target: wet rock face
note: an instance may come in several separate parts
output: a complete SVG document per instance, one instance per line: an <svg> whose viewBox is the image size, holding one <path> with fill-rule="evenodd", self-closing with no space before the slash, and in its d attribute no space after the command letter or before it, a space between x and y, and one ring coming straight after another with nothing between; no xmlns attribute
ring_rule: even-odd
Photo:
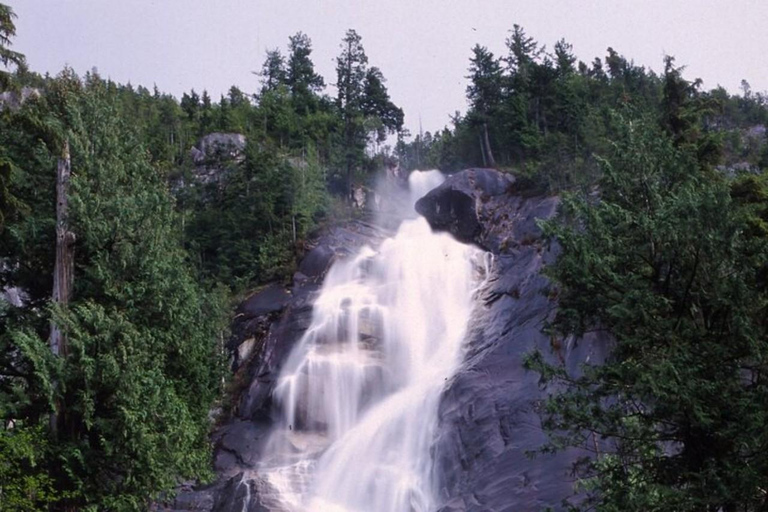
<svg viewBox="0 0 768 512"><path fill-rule="evenodd" d="M267 286L246 298L238 307L232 323L232 334L227 345L231 358L233 372L236 372L246 363L262 348L272 323L278 318L280 314L290 302L292 297L288 290L278 282Z"/></svg>
<svg viewBox="0 0 768 512"><path fill-rule="evenodd" d="M310 325L312 313L312 304L326 274L334 261L355 254L363 245L377 245L388 234L373 226L359 221L355 221L329 230L320 236L316 244L305 257L293 279L294 283L290 291L290 298L277 321L271 324L268 334L259 355L252 360L248 389L240 398L238 413L239 417L260 421L272 420L271 396L274 385L282 366L293 347Z"/></svg>
<svg viewBox="0 0 768 512"><path fill-rule="evenodd" d="M506 511L559 509L562 500L572 494L571 465L579 454L574 451L528 458L527 452L541 446L546 441L535 406L545 395L538 382L539 376L522 368L526 354L537 348L556 362L564 362L572 371L585 361L597 362L605 356L608 339L593 336L557 347L540 330L556 304L547 295L549 282L537 272L552 254L534 243L514 254L497 257L494 263L493 276L480 295L481 301L471 327L467 360L444 394L440 410L441 426L436 448L437 478L441 482L440 495L445 501L441 511Z"/></svg>
<svg viewBox="0 0 768 512"><path fill-rule="evenodd" d="M547 248L535 221L555 215L557 199L550 197L524 198L510 193L508 178L493 170L471 169L455 175L419 201L417 207L435 229L448 231L461 240L479 245L495 253L492 274L479 294L479 302L469 329L468 351L464 365L447 388L440 407L441 425L437 442L435 463L442 502L440 512L541 510L547 507L559 508L562 500L572 494L571 464L579 454L574 451L532 458L525 453L539 448L545 440L535 408L536 401L545 396L538 384L538 375L522 368L525 355L535 349L575 371L585 361L598 362L604 357L609 340L593 336L560 346L541 333L541 328L556 306L548 280L539 273L543 266L554 261L556 248Z"/></svg>

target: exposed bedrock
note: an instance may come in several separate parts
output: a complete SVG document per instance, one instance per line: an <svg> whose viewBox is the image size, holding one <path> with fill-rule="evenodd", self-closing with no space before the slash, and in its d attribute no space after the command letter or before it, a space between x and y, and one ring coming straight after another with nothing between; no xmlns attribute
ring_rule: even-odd
<svg viewBox="0 0 768 512"><path fill-rule="evenodd" d="M470 169L452 176L417 203L417 208L436 230L448 231L460 240L481 246L495 255L491 276L479 294L480 301L469 329L468 350L463 367L447 388L440 406L441 425L435 451L435 466L443 502L441 512L476 511L490 512L559 509L562 500L572 494L571 465L578 453L570 452L531 458L526 453L539 447L545 440L535 408L536 401L544 397L536 375L523 369L523 357L535 348L575 370L586 361L597 362L605 356L608 339L593 336L559 345L540 332L541 328L556 306L550 283L540 272L543 266L554 261L556 248L547 248L536 220L549 218L556 213L557 197L523 197L515 192L513 179L496 171L487 169Z"/></svg>

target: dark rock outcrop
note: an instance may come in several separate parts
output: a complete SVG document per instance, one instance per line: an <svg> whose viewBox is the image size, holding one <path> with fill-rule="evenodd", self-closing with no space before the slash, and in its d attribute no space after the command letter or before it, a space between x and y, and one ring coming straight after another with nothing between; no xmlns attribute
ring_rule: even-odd
<svg viewBox="0 0 768 512"><path fill-rule="evenodd" d="M242 365L248 362L261 347L269 331L271 325L291 300L290 292L279 283L274 283L247 297L238 307L232 323L232 334L227 346L230 352L233 372L237 372Z"/></svg>
<svg viewBox="0 0 768 512"><path fill-rule="evenodd" d="M219 186L230 172L244 161L245 157L246 137L238 133L226 133L214 132L201 137L195 146L189 149L189 155L194 165L191 171L191 180L187 183L182 176L171 186L175 190L182 189L188 186Z"/></svg>
<svg viewBox="0 0 768 512"><path fill-rule="evenodd" d="M578 453L572 452L529 458L526 453L539 447L546 440L534 405L545 395L538 385L538 376L522 368L525 355L536 348L575 371L582 362L602 360L609 340L593 337L560 345L541 333L541 328L556 306L548 280L540 274L542 267L554 259L556 250L545 246L535 220L554 216L558 199L551 197L524 198L512 193L511 180L498 172L486 169L470 169L453 176L418 202L417 207L435 229L448 231L461 240L474 243L495 253L492 271L479 295L480 300L470 327L466 361L445 392L440 409L441 425L436 447L436 465L443 505L440 512L541 510L549 506L557 510L562 500L572 494L571 465Z"/></svg>
<svg viewBox="0 0 768 512"><path fill-rule="evenodd" d="M547 218L553 214L557 205L557 197L525 198L515 192L515 181L512 176L490 169L469 169L451 176L442 184L417 201L416 210L428 219L433 229L450 232L458 241L474 244L495 254L514 252L520 246L530 243L541 234L535 224L537 218Z"/></svg>

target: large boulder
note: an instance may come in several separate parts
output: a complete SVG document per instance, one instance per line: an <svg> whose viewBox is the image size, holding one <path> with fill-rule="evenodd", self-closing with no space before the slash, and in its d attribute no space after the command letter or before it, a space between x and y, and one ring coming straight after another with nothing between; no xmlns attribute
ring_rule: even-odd
<svg viewBox="0 0 768 512"><path fill-rule="evenodd" d="M246 143L246 139L243 134L214 132L201 137L197 144L193 149L192 154L195 163L202 163L206 158L229 159L233 159L238 160L242 158Z"/></svg>
<svg viewBox="0 0 768 512"><path fill-rule="evenodd" d="M604 358L610 339L594 335L561 343L543 335L541 329L556 307L556 297L541 270L556 257L556 247L549 247L543 239L536 221L554 216L557 204L556 197L524 197L515 194L510 177L489 169L470 169L454 175L419 201L416 206L435 230L447 231L460 240L483 247L494 254L491 273L478 293L479 300L469 329L468 350L463 366L447 387L440 406L440 427L435 452L435 463L442 502L441 512L541 510L548 507L558 510L562 500L572 494L571 465L581 453L573 451L531 458L527 455L546 441L535 406L545 396L537 374L524 370L525 355L538 348L552 361L564 363L573 372L584 362L598 362Z"/></svg>
<svg viewBox="0 0 768 512"><path fill-rule="evenodd" d="M416 202L416 210L428 220L433 229L450 232L458 241L474 244L493 253L508 253L536 238L540 233L536 225L536 219L549 217L556 211L557 197L541 197L532 202L516 193L514 177L491 169L476 168L466 170L448 177L444 182Z"/></svg>

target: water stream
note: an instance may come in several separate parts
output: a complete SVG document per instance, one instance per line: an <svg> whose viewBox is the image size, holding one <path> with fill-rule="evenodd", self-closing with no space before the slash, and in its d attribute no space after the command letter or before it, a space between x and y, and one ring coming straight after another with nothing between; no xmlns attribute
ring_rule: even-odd
<svg viewBox="0 0 768 512"><path fill-rule="evenodd" d="M437 411L442 390L461 364L467 326L473 306L473 294L484 274L484 254L445 235L433 233L424 219L410 214L394 235L375 248L365 247L356 256L333 265L314 304L312 324L289 356L275 389L274 398L282 413L282 420L271 435L260 472L277 492L281 503L288 511L359 512L428 512L436 509L431 452L438 422ZM411 206L415 200L443 180L438 171L414 172L410 178Z"/></svg>

